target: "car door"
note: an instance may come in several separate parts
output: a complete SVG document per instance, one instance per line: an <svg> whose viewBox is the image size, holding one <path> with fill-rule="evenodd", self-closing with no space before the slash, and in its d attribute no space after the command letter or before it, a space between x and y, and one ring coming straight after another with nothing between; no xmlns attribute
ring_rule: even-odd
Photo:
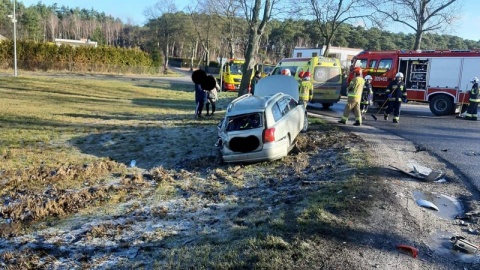
<svg viewBox="0 0 480 270"><path fill-rule="evenodd" d="M278 134L283 138L287 138L290 133L290 138L291 142L292 142L299 130L298 125L298 110L296 110L296 106L292 108L291 105L291 101L296 102L293 98L287 96L283 96L277 103L282 116L279 121L277 121L276 125L276 129L278 129Z"/></svg>

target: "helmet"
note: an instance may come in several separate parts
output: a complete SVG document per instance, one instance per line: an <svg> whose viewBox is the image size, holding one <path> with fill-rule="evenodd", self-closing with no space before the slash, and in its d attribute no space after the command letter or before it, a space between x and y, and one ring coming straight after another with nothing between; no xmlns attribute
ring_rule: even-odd
<svg viewBox="0 0 480 270"><path fill-rule="evenodd" d="M398 78L400 77L401 78L405 77L404 76L402 72L398 72L395 77Z"/></svg>
<svg viewBox="0 0 480 270"><path fill-rule="evenodd" d="M359 66L355 66L357 67L354 67L353 71L355 72L353 73L360 74L361 74L362 71L360 67Z"/></svg>
<svg viewBox="0 0 480 270"><path fill-rule="evenodd" d="M300 78L303 78L305 75L304 76L305 72L304 71L300 71L298 74L299 79Z"/></svg>
<svg viewBox="0 0 480 270"><path fill-rule="evenodd" d="M291 76L291 73L289 69L288 68L281 71L281 73L282 75Z"/></svg>
<svg viewBox="0 0 480 270"><path fill-rule="evenodd" d="M372 80L372 76L371 75L367 75L367 77L366 75L364 79L367 80Z"/></svg>
<svg viewBox="0 0 480 270"><path fill-rule="evenodd" d="M478 77L473 77L471 81L473 83L477 83L479 81Z"/></svg>
<svg viewBox="0 0 480 270"><path fill-rule="evenodd" d="M303 77L304 80L310 80L310 75L311 77L310 72L306 71L308 72L304 72Z"/></svg>

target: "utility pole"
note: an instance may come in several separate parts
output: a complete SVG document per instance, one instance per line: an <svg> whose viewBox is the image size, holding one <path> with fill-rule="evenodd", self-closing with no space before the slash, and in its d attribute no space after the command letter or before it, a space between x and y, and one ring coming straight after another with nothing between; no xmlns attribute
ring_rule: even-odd
<svg viewBox="0 0 480 270"><path fill-rule="evenodd" d="M17 23L16 16L16 0L13 0L13 15L8 15L9 19L10 17L13 23L13 31L14 49L14 77L17 77L17 60L16 41L16 21Z"/></svg>
<svg viewBox="0 0 480 270"><path fill-rule="evenodd" d="M16 13L15 8L16 4L16 0L13 0L14 5L13 6L13 16L14 34L14 77L17 77L17 58L16 41L16 21L17 23L16 17Z"/></svg>

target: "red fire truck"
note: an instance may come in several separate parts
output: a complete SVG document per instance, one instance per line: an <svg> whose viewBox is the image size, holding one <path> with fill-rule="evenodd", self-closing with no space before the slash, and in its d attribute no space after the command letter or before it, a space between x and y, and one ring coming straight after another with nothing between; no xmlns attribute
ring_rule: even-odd
<svg viewBox="0 0 480 270"><path fill-rule="evenodd" d="M416 51L364 51L355 56L352 60L348 82L353 78L353 67L360 66L363 72L363 76L371 75L373 79L372 84L374 91L374 102L380 105L384 104L386 87L394 79L397 72L403 72L407 91L408 100L428 103L432 113L439 116L455 113L456 109L463 105L468 104L468 91L472 86L470 82L472 78L480 76L480 50L421 50Z"/></svg>

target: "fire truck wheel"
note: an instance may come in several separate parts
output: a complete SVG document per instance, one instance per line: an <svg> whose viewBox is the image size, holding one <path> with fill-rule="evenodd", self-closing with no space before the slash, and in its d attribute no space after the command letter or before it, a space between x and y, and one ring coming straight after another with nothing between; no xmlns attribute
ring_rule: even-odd
<svg viewBox="0 0 480 270"><path fill-rule="evenodd" d="M453 100L452 98L446 95L441 94L435 96L430 100L429 105L430 109L432 113L438 116L441 116L450 114L454 111L454 107Z"/></svg>

